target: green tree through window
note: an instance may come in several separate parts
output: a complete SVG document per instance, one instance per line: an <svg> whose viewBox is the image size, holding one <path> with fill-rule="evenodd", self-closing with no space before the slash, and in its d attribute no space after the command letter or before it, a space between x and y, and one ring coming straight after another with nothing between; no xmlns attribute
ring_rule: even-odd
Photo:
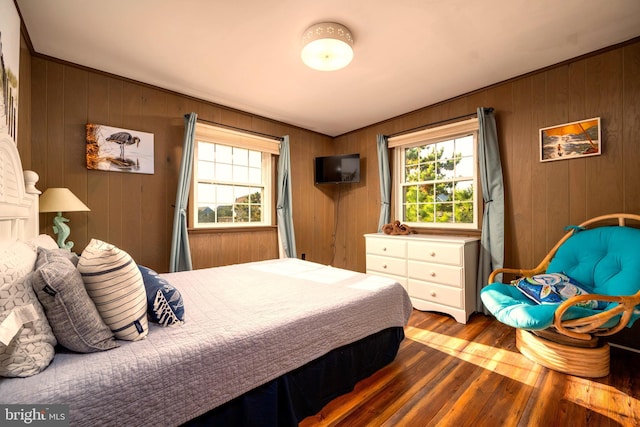
<svg viewBox="0 0 640 427"><path fill-rule="evenodd" d="M474 220L474 165L473 134L463 137L435 143L412 147L404 149L404 176L402 190L403 204L403 220L407 222L422 223L453 223L472 224Z"/></svg>
<svg viewBox="0 0 640 427"><path fill-rule="evenodd" d="M235 222L257 222L261 221L261 192L257 191L244 197L237 199L234 206Z"/></svg>

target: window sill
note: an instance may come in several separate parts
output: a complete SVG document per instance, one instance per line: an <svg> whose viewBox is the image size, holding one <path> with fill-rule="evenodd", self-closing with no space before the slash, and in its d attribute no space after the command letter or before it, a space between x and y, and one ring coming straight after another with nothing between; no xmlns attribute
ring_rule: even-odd
<svg viewBox="0 0 640 427"><path fill-rule="evenodd" d="M260 231L264 231L277 230L277 225L270 225L268 226L250 226L242 227L244 226L230 227L208 227L188 228L187 230L189 234L207 234L228 233L245 232Z"/></svg>
<svg viewBox="0 0 640 427"><path fill-rule="evenodd" d="M449 228L441 228L419 227L412 227L411 229L415 234L436 235L458 236L469 237L481 237L481 229L471 229Z"/></svg>

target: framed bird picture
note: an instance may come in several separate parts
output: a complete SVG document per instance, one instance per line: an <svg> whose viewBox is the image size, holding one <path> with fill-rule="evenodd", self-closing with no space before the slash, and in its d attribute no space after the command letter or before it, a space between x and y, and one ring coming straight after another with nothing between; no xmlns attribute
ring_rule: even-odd
<svg viewBox="0 0 640 427"><path fill-rule="evenodd" d="M154 135L150 133L89 123L86 127L86 160L88 169L148 174L154 174Z"/></svg>

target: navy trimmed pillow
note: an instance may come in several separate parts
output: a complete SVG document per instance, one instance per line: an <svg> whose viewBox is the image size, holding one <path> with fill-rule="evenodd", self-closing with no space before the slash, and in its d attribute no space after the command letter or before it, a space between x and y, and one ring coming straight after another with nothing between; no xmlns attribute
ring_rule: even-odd
<svg viewBox="0 0 640 427"><path fill-rule="evenodd" d="M515 282L515 287L528 298L538 304L559 304L572 297L578 295L587 295L591 293L582 285L573 279L566 275L561 273L545 273L519 279ZM606 308L607 304L606 302L594 300L588 300L577 304L582 307L600 310Z"/></svg>
<svg viewBox="0 0 640 427"><path fill-rule="evenodd" d="M178 325L184 323L184 305L182 297L179 291L166 280L160 277L157 272L149 268L142 266L138 266L143 278L147 297L147 313L150 320L163 326Z"/></svg>

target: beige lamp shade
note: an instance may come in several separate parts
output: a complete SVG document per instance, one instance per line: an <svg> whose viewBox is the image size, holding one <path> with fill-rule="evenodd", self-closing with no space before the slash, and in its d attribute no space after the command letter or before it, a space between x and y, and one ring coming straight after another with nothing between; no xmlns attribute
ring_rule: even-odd
<svg viewBox="0 0 640 427"><path fill-rule="evenodd" d="M40 198L40 205L39 212L65 212L90 211L90 209L67 188L49 188L44 192Z"/></svg>
<svg viewBox="0 0 640 427"><path fill-rule="evenodd" d="M308 66L313 69L321 71L334 71L345 67L353 60L353 46L354 40L351 31L341 24L329 22L323 22L312 26L305 31L302 38L302 44L303 46L301 54L302 61Z"/></svg>

